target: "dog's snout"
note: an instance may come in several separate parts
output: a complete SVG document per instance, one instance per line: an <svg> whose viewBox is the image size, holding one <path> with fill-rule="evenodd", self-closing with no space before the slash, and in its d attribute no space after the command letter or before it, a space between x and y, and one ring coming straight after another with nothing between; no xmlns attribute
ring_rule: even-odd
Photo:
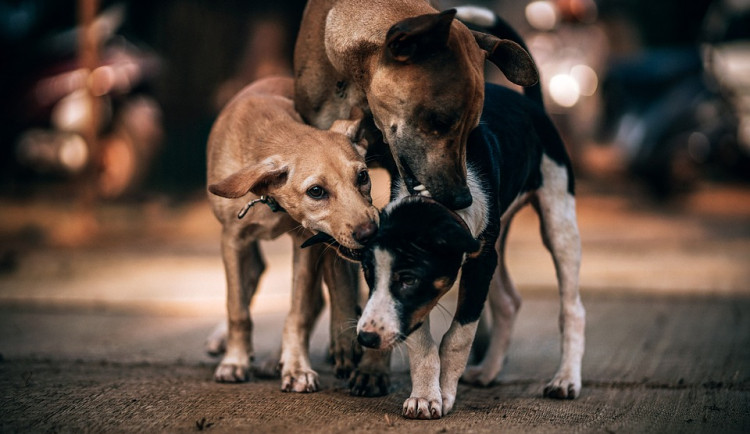
<svg viewBox="0 0 750 434"><path fill-rule="evenodd" d="M448 198L449 199L442 203L448 207L453 210L458 210L463 209L468 207L472 204L473 200L472 196L468 187L459 190Z"/></svg>
<svg viewBox="0 0 750 434"><path fill-rule="evenodd" d="M372 348L377 348L380 346L381 338L377 333L361 331L358 335L357 339L360 344L365 347Z"/></svg>
<svg viewBox="0 0 750 434"><path fill-rule="evenodd" d="M360 225L355 228L352 234L352 238L361 244L365 244L376 234L377 230L377 225L372 221L368 222Z"/></svg>

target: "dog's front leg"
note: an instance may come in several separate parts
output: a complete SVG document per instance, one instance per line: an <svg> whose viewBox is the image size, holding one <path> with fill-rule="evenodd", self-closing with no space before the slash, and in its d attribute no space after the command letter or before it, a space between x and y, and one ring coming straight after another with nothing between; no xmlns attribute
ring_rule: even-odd
<svg viewBox="0 0 750 434"><path fill-rule="evenodd" d="M432 338L430 331L429 316L424 323L405 340L408 349L412 387L411 395L403 404L403 416L412 419L437 419L441 417L443 408L440 387L440 376L441 364L438 349Z"/></svg>
<svg viewBox="0 0 750 434"><path fill-rule="evenodd" d="M388 395L390 386L390 372L391 350L383 351L364 348L364 352L361 360L352 374L349 381L350 393L355 396L359 396L374 397Z"/></svg>
<svg viewBox="0 0 750 434"><path fill-rule="evenodd" d="M323 277L329 292L331 312L330 325L331 352L334 362L334 371L337 378L348 378L354 369L362 355L362 349L356 341L356 330L359 284L358 271L358 265L341 259L336 253L334 249L327 249L323 254Z"/></svg>
<svg viewBox="0 0 750 434"><path fill-rule="evenodd" d="M265 267L257 241L244 240L232 231L226 230L222 234L222 255L225 268L227 284L227 303L228 325L225 355L215 371L214 377L217 382L241 382L248 381L250 377L251 360L253 355L252 332L252 323L249 310L249 306L258 284L261 275Z"/></svg>
<svg viewBox="0 0 750 434"><path fill-rule="evenodd" d="M459 379L465 370L478 324L497 262L497 254L494 248L494 243L485 243L479 256L467 259L462 268L462 275L459 290L459 301L454 319L448 331L442 339L440 349L440 385L442 393L443 414L449 413L454 406Z"/></svg>
<svg viewBox="0 0 750 434"><path fill-rule="evenodd" d="M390 351L379 351L368 349L362 349L356 340L356 324L358 317L359 272L358 265L344 261L330 249L325 253L324 264L324 279L329 291L331 303L331 353L334 359L334 370L338 378L349 378L350 391L352 395L373 397L387 395L389 390Z"/></svg>
<svg viewBox="0 0 750 434"><path fill-rule="evenodd" d="M289 392L313 392L318 390L318 375L311 367L309 356L309 338L315 322L323 304L321 285L321 272L319 260L323 250L322 246L314 246L304 249L300 248L302 241L294 238L293 257L293 278L291 304L291 308L285 322L282 337L282 351L280 360L282 381L281 386L282 391Z"/></svg>

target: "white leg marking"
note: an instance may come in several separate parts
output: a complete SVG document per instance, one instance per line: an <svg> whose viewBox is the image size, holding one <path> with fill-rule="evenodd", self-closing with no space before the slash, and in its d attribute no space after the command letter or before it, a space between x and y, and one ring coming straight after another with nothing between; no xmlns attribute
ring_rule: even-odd
<svg viewBox="0 0 750 434"><path fill-rule="evenodd" d="M440 364L441 368L440 377L440 385L442 394L443 406L443 415L448 414L452 409L455 402L458 381L465 369L471 349L472 343L476 332L478 321L462 325L454 320L449 329L443 337L440 347Z"/></svg>
<svg viewBox="0 0 750 434"><path fill-rule="evenodd" d="M412 385L412 391L410 396L403 404L403 416L412 419L439 419L442 415L442 401L440 387L440 358L438 354L438 349L430 334L429 316L419 329L415 331L407 338L406 343L408 347Z"/></svg>
<svg viewBox="0 0 750 434"><path fill-rule="evenodd" d="M568 179L566 169L544 156L542 162L542 168L544 183L538 192L538 209L542 223L542 234L545 244L553 256L558 280L561 303L559 322L562 337L562 347L561 362L557 372L545 389L544 395L557 398L576 398L581 392L581 365L585 343L584 333L585 325L585 311L580 299L579 288L579 275L581 254L580 237L577 225L575 207L575 198L567 190Z"/></svg>

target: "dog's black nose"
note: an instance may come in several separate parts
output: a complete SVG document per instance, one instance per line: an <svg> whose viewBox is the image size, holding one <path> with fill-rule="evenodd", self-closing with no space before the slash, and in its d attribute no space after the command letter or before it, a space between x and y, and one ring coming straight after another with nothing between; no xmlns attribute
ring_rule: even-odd
<svg viewBox="0 0 750 434"><path fill-rule="evenodd" d="M377 333L367 332L359 332L357 339L360 344L365 347L372 348L378 348L380 345L380 337Z"/></svg>
<svg viewBox="0 0 750 434"><path fill-rule="evenodd" d="M468 188L466 188L461 190L451 198L450 203L445 203L449 208L453 210L458 210L463 209L469 207L472 203L474 201Z"/></svg>
<svg viewBox="0 0 750 434"><path fill-rule="evenodd" d="M368 221L370 222L357 226L351 236L360 244L365 244L376 234L378 227L373 221Z"/></svg>

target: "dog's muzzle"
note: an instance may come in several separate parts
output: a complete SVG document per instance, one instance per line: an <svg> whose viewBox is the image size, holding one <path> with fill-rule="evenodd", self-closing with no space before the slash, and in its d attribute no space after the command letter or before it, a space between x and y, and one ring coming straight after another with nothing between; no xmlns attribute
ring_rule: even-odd
<svg viewBox="0 0 750 434"><path fill-rule="evenodd" d="M472 205L473 200L472 196L468 187L460 188L455 194L451 195L444 200L440 200L440 196L436 197L437 200L453 211L462 209L467 208Z"/></svg>
<svg viewBox="0 0 750 434"><path fill-rule="evenodd" d="M357 339L360 344L365 347L370 348L376 349L380 347L381 341L381 337L376 333L363 331L358 334Z"/></svg>

